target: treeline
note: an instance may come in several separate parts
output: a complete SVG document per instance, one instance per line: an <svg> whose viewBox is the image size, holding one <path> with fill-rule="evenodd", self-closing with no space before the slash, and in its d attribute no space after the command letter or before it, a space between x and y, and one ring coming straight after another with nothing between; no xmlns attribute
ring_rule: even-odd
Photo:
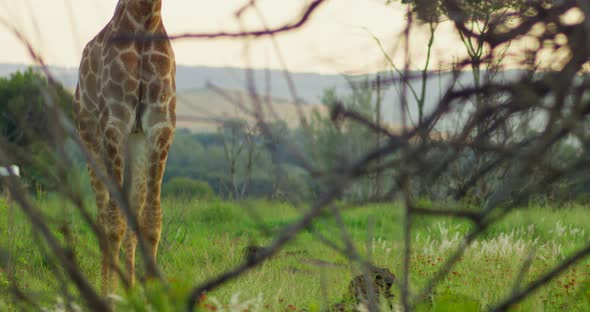
<svg viewBox="0 0 590 312"><path fill-rule="evenodd" d="M324 186L334 184L334 179L339 179L338 168L346 168L368 152L392 139L381 133L377 133L359 121L380 122L381 103L380 88L352 88L347 96L338 96L334 90L326 90L321 101L327 110L317 110L296 128L291 128L283 121L259 123L238 119L229 119L219 124L216 132L194 133L186 129L177 129L174 142L170 152L164 179L163 196L183 196L208 198L214 196L228 199L263 198L301 203L309 201L327 191ZM33 189L51 191L65 179L79 181L79 177L87 178L83 158L70 142L60 142L79 166L71 172L73 177L61 177L53 174L54 156L44 151L39 142L45 140L44 133L57 116L47 116L42 100L42 89L57 93L55 97L67 116L71 115L72 95L60 85L46 80L41 74L28 70L0 80L0 132L7 141L4 146L24 147L33 152L12 160L23 168L24 177ZM485 161L475 151L463 150L445 173L436 177L436 181L431 181L433 172L408 172L414 175L412 186L416 195L432 200L450 199L463 196L462 189L469 188L471 193L466 196L476 202L483 202L507 172L508 168L499 167L490 172L473 187L469 186L472 174L478 170ZM398 156L393 153L376 163L375 169L350 185L339 197L343 199L361 201L368 198L381 198L386 201L395 198L393 175L404 168L403 163L396 163ZM562 202L590 199L590 179L581 173L575 178L563 180L551 187L551 191L534 199ZM543 159L547 168L556 168L581 158L590 158L590 151L583 150L574 140L565 141L553 148L550 156ZM437 163L456 152L451 144L440 144L439 148L431 148L423 159ZM537 136L533 126L517 130L513 129L504 137ZM452 140L453 128L446 128L435 137L421 137L422 141ZM338 114L343 111L356 113L355 118L343 118ZM401 132L399 128L390 127L392 133ZM535 172L530 172L530 179L536 179ZM424 142L415 141L416 149ZM89 182L87 186L87 194L91 196ZM501 136L489 139L499 141Z"/></svg>
<svg viewBox="0 0 590 312"><path fill-rule="evenodd" d="M348 118L341 118L339 111L355 111L355 118L375 122L379 117L379 96L375 89L361 88L352 90L348 96L337 96L333 90L326 90L321 103L328 108L328 114L321 114L319 110L298 128L290 128L283 122L268 123L266 130L243 120L232 120L221 125L215 133L194 133L179 128L169 157L165 179L170 182L179 176L206 182L217 196L235 199L250 197L304 202L317 197L326 191L323 186L335 184L339 168L346 168L370 151L387 143L390 138ZM512 169L503 165L490 170L473 186L473 176L484 168L483 164L494 161L488 155L482 156L473 150L465 149L458 154L452 142L456 135L453 128L444 128L414 142L416 153L420 152L421 141L439 142L439 147L431 148L426 155L421 155L426 163L443 164L445 159L455 158L442 175L433 164L431 172L407 172L413 175L410 187L414 194L428 201L452 200L459 197L476 205L483 203L490 198L492 190L496 189ZM390 190L397 188L391 176L406 168L398 160L404 156L393 153L377 162L375 169L349 185L339 197L344 200L360 202L369 198L395 199L398 195ZM557 205L576 201L584 203L590 201L590 178L583 174L553 183L544 194L536 194L529 199L538 202L550 202ZM547 157L540 160L545 168L559 169L569 163L590 157L590 151L585 150L572 139L563 141L553 147ZM521 123L518 127L489 138L490 142L499 142L507 137L518 139L540 136L534 125ZM530 172L527 178L532 182L541 177L541 172ZM391 133L402 134L399 128L391 127Z"/></svg>
<svg viewBox="0 0 590 312"><path fill-rule="evenodd" d="M345 167L377 144L378 137L369 130L356 123L335 120L329 115L316 110L300 127L290 128L283 121L269 122L262 125L237 119L224 121L215 133L192 133L185 129L178 129L168 160L165 176L166 183L178 177L185 177L206 182L218 196L235 199L250 197L289 201L297 203L307 201L324 192L323 185L329 185L325 179L334 179L333 168ZM373 92L367 89L355 92L343 99L338 98L333 90L326 90L321 102L330 108L337 103L355 110L367 118L373 118L376 114L373 96ZM344 197L351 199L361 199L373 194L377 186L373 178L353 185Z"/></svg>

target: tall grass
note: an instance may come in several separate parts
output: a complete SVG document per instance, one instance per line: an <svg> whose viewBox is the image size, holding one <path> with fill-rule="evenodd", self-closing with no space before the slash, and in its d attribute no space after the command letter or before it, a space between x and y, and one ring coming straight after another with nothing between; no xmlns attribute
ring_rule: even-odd
<svg viewBox="0 0 590 312"><path fill-rule="evenodd" d="M270 242L277 231L297 218L301 208L263 201L228 202L219 200L201 201L187 201L168 199L163 202L165 219L158 261L172 287L166 290L152 283L129 294L121 293L121 310L144 310L147 303L159 310L174 310L182 306L182 300L191 286L214 276L242 262L244 248L250 244L264 245ZM558 210L547 207L532 206L515 211L502 222L491 228L469 248L420 309L440 311L447 305L464 304L467 310L485 309L510 293L519 274L523 275L523 284L530 282L566 256L589 241L590 225L585 206L573 206ZM203 309L242 311L245 307L252 311L281 311L288 309L318 311L342 299L351 278L358 273L358 269L341 255L318 242L311 230L307 230L271 260L236 280L209 294L202 304ZM60 269L54 267L43 252L44 248L17 208L13 212L12 229L8 232L8 206L2 202L0 209L0 246L7 246L12 255L12 269L20 287L48 308L55 307L61 294ZM380 266L389 268L400 278L403 247L402 240L401 207L394 203L360 207L343 212L344 222L359 251ZM414 225L410 280L413 291L422 287L447 258L462 242L471 225L457 219L421 218ZM40 196L37 200L57 235L65 241L72 240L77 261L92 283L98 286L100 267L100 253L92 232L68 203L52 196ZM587 295L582 294L587 288L590 263L585 260L514 308L518 310L552 311L588 309ZM339 230L332 219L327 217L314 223L314 229L343 246ZM12 311L18 309L10 300L7 272L0 273L0 311ZM525 273L521 273L522 263L531 263ZM138 269L142 269L140 259Z"/></svg>

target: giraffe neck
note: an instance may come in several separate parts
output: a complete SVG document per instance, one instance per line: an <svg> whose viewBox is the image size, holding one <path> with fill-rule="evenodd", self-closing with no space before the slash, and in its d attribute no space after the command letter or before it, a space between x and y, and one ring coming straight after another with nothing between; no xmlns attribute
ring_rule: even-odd
<svg viewBox="0 0 590 312"><path fill-rule="evenodd" d="M162 0L119 0L114 16L114 21L129 20L131 23L131 29L126 29L134 33L149 32L155 31L162 22L161 12L162 4Z"/></svg>

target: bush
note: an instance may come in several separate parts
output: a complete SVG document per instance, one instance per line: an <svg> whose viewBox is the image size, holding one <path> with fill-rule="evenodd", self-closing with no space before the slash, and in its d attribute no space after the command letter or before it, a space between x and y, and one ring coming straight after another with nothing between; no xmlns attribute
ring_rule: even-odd
<svg viewBox="0 0 590 312"><path fill-rule="evenodd" d="M30 68L23 72L16 72L7 77L0 77L0 136L2 140L2 148L13 153L12 155L26 155L26 157L18 156L13 163L23 168L22 179L31 185L39 185L46 189L52 189L62 184L57 174L55 164L57 157L52 146L58 146L66 142L53 142L53 131L48 131L56 117L46 104L46 96L50 97L53 104L60 108L70 119L73 114L73 95L60 84L48 81L44 75Z"/></svg>
<svg viewBox="0 0 590 312"><path fill-rule="evenodd" d="M162 192L163 197L172 197L186 199L193 199L195 198L204 200L213 198L215 196L213 191L209 184L205 182L185 177L177 177L173 178L163 185Z"/></svg>

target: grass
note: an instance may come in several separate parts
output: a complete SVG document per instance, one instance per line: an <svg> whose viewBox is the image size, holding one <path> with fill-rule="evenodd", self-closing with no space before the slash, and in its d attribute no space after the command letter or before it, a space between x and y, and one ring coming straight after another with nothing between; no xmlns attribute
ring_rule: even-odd
<svg viewBox="0 0 590 312"><path fill-rule="evenodd" d="M244 248L251 244L264 245L271 242L274 233L297 218L301 210L290 205L256 201L235 203L214 200L205 202L165 199L163 203L165 220L158 260L172 288L165 290L153 282L129 294L121 294L125 301L118 309L144 311L147 300L156 311L174 311L182 307L182 300L191 287L233 267L242 261ZM435 288L435 292L417 309L425 311L465 310L470 311L485 310L509 294L525 260L530 259L530 266L521 284L527 284L590 240L590 220L587 207L575 206L559 209L532 206L515 211L500 223L490 229L468 249L444 280ZM284 311L295 310L320 311L330 304L340 301L352 277L358 273L358 269L335 251L318 242L311 230L306 230L271 260L208 295L201 305L202 310L233 311ZM0 205L0 246L12 252L11 265L19 287L44 307L56 307L57 297L63 297L64 283L60 282L61 273L43 253L45 247L31 231L23 215L17 209L10 214L6 205ZM377 265L388 268L401 278L403 245L401 207L393 203L354 208L344 212L343 220L360 253L370 257ZM472 225L459 219L418 218L414 224L410 282L413 290L417 290L424 285L459 244ZM91 282L98 286L100 267L100 254L95 239L76 211L67 203L56 198L44 196L37 199L55 232L64 242L69 241L73 247L78 263ZM513 311L588 311L590 260L578 264L524 301L513 307ZM20 309L11 301L7 271L0 272L0 311L11 311ZM314 223L314 229L343 247L340 233L333 220L327 218ZM252 214L264 221L261 229ZM66 285L67 289L75 296L74 286ZM399 300L399 289L394 289L395 296ZM141 260L137 268L141 272Z"/></svg>

